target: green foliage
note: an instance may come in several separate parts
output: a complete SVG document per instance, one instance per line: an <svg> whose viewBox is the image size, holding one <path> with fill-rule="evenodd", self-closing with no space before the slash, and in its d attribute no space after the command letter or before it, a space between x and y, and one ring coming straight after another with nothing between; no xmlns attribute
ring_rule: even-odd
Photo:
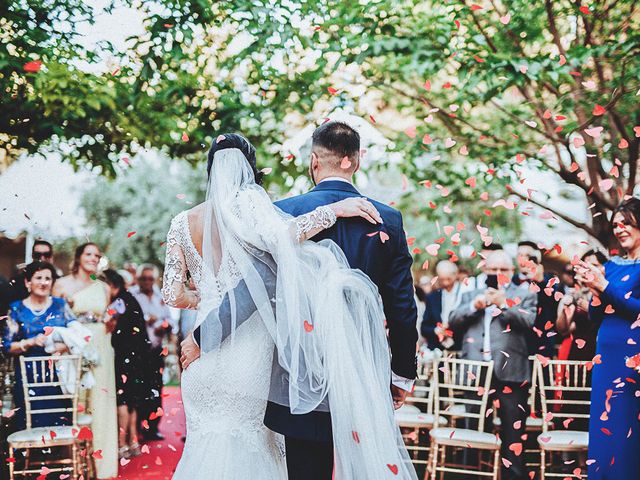
<svg viewBox="0 0 640 480"><path fill-rule="evenodd" d="M84 193L81 203L85 213L90 231L89 237L103 248L112 265L121 266L125 261L148 262L163 265L165 250L164 244L172 217L182 210L190 208L204 199L206 184L206 176L201 169L192 168L187 163L173 162L163 158L152 161L135 158L131 167L118 175L116 179L102 178L98 179L94 187Z"/></svg>
<svg viewBox="0 0 640 480"><path fill-rule="evenodd" d="M521 201L546 207L543 195L527 193L526 183L515 190L523 167L548 169L581 192L586 205L594 203L592 222L580 223L569 212L555 211L556 215L606 243L610 242L605 215L635 187L640 140L632 127L640 125L635 95L640 86L640 40L636 1L630 0L608 1L589 8L566 0L515 0L474 4L457 1L436 2L384 0L358 2L313 1L313 2L216 1L209 9L200 2L181 2L178 13L148 23L154 45L172 45L170 59L156 50L140 58L147 69L163 58L162 76L182 75L188 63L194 89L184 119L202 139L213 129L240 129L262 148L265 163L280 173L284 183L303 170L296 162L282 162L283 128L318 121L338 104L353 105L356 113L376 120L376 127L395 141L395 148L411 160L400 166L411 181L439 183L451 189L450 203L484 204L490 211L494 202L514 191ZM171 82L156 82L156 95L172 90ZM602 125L601 137L595 138L584 130ZM180 33L188 39L178 48L170 42ZM478 177L475 189L464 185L469 176ZM478 198L482 191L489 191L488 200ZM184 22L184 12L198 12ZM452 148L444 141L449 137L457 142ZM605 107L604 115L596 109L596 103ZM427 207L416 213L431 216ZM423 143L425 133L433 142Z"/></svg>
<svg viewBox="0 0 640 480"><path fill-rule="evenodd" d="M511 194L521 203L508 217L515 222L526 203L546 208L544 192L528 193L522 167L549 169L581 195L594 217L586 224L576 220L570 212L556 211L552 213L607 244L611 242L606 223L607 214L636 184L640 146L640 116L635 95L640 88L640 27L635 0L608 0L588 6L567 0L487 0L475 5L464 1L381 0L338 3L332 0L267 2L254 0L160 0L154 3L122 1L146 11L145 33L133 40L134 48L119 55L119 74L82 74L70 60L85 57L91 62L91 53L79 50L72 34L60 36L45 28L61 9L90 20L94 12L76 0L10 1L1 13L14 29L23 28L26 33L17 54L8 52L4 35L0 60L2 91L11 92L9 109L2 108L0 137L8 135L15 148L34 149L49 139L75 139L71 160L101 166L105 174L115 175L114 163L123 152L143 146L161 148L170 156L196 162L209 143L223 131L240 131L259 147L261 165L275 169L268 180L284 188L305 170L300 159L291 159L281 145L292 131L311 122L319 122L337 106L350 106L393 141L392 147L409 159L399 167L412 183L428 180L451 190L447 202L460 208L449 213L420 204L410 210L432 220L436 214L449 224L458 212L481 212L472 221L487 220L486 208L498 219L504 207L493 207L494 202ZM24 3L39 5L37 28L14 12ZM26 59L43 59L43 70L34 74L22 71ZM597 139L585 130L603 126ZM476 188L464 183L474 175Z"/></svg>

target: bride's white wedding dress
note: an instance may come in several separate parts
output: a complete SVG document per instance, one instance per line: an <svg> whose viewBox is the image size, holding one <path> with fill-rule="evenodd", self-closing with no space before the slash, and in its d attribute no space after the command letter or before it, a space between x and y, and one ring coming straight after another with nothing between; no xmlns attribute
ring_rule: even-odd
<svg viewBox="0 0 640 480"><path fill-rule="evenodd" d="M218 351L204 361L196 360L182 373L181 388L187 424L187 432L184 451L173 478L189 480L222 479L227 480L264 479L286 479L286 467L284 457L284 443L281 437L264 426L263 422L269 388L274 343L260 318L256 315L238 327L233 342L223 343ZM165 269L163 290L165 301L169 304L174 303L176 294L190 275L201 298L210 305L221 302L225 284L237 283L238 273L227 263L215 277L203 267L202 258L194 246L189 229L187 212L182 212L173 219L167 238L167 262Z"/></svg>
<svg viewBox="0 0 640 480"><path fill-rule="evenodd" d="M184 451L174 476L178 480L278 480L287 478L282 439L262 425L267 399L289 408L293 414L307 414L329 401L334 445L336 480L384 479L413 480L417 478L395 422L390 391L391 361L384 326L384 314L377 288L364 273L350 268L341 250L332 242L307 242L303 241L335 223L337 217L327 205L307 214L294 218L274 207L265 190L255 184L253 172L240 149L218 150L213 159L206 200L202 205L202 254L197 250L191 236L188 215L185 211L174 218L168 235L163 294L168 305L197 307L201 356L182 373L182 394L187 420L187 437ZM185 288L189 275L199 295Z"/></svg>

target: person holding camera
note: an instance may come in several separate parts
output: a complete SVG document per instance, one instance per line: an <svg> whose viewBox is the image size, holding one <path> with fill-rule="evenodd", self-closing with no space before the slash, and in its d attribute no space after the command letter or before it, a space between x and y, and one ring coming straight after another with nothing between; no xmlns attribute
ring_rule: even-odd
<svg viewBox="0 0 640 480"><path fill-rule="evenodd" d="M512 282L518 285L527 284L532 292L537 292L537 313L536 320L528 341L529 345L529 355L539 354L549 358L555 357L556 349L556 344L561 338L557 336L556 325L558 306L558 301L556 297L556 292L562 292L559 279L552 280L555 276L545 272L542 262L543 253L540 247L534 242L525 240L518 243L517 258L518 273L513 276Z"/></svg>
<svg viewBox="0 0 640 480"><path fill-rule="evenodd" d="M592 296L591 291L577 279L573 288L561 299L558 309L558 316L556 326L558 333L564 336L569 336L571 343L567 356L567 360L590 361L595 356L596 346L596 340L599 323L591 321L589 314L589 306ZM581 261L593 266L604 272L604 265L607 261L606 255L598 250L590 250L581 257Z"/></svg>
<svg viewBox="0 0 640 480"><path fill-rule="evenodd" d="M515 455L516 448L508 448L514 444L522 444L528 410L528 392L532 374L527 349L527 340L536 319L537 299L536 294L531 292L527 283L516 285L511 281L514 273L513 259L503 249L489 253L485 261L486 286L463 294L460 304L449 316L449 326L462 341L461 359L484 361L494 360L494 369L492 379L493 398L499 406L496 411L501 420L501 454L512 466L503 469L501 478L505 480L523 480L528 478L522 455Z"/></svg>

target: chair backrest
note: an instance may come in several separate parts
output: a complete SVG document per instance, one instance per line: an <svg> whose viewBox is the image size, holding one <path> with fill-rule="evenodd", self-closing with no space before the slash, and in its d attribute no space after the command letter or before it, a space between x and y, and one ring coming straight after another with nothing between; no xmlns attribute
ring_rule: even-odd
<svg viewBox="0 0 640 480"><path fill-rule="evenodd" d="M78 400L78 392L80 388L80 381L82 357L78 355L58 355L48 356L20 357L20 364L25 402L26 425L27 429L31 429L33 416L56 413L71 413L72 426L77 426ZM59 375L58 371L65 371L64 379Z"/></svg>
<svg viewBox="0 0 640 480"><path fill-rule="evenodd" d="M483 431L493 370L493 361L476 361L453 358L441 358L436 361L436 368L434 374L435 391L434 408L435 418L443 417L476 419L477 431ZM465 408L453 408L460 405Z"/></svg>
<svg viewBox="0 0 640 480"><path fill-rule="evenodd" d="M591 362L564 360L547 360L541 361L537 358L534 363L536 388L540 393L543 420L543 431L547 431L551 419L589 419L591 384Z"/></svg>
<svg viewBox="0 0 640 480"><path fill-rule="evenodd" d="M419 362L418 367L417 377L413 391L411 393L406 399L405 403L413 405L419 408L422 412L430 414L433 413L433 404L435 388L434 380L435 360L430 358L429 360Z"/></svg>

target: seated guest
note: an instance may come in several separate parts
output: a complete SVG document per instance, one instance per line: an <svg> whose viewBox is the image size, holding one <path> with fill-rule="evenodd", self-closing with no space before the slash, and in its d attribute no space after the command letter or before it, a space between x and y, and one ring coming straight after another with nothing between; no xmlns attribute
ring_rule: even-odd
<svg viewBox="0 0 640 480"><path fill-rule="evenodd" d="M24 274L25 287L29 295L23 300L17 300L11 304L8 318L2 333L2 349L6 354L18 357L23 355L27 357L51 355L45 349L46 342L45 327L65 327L76 319L64 299L50 296L57 274L54 266L46 262L37 261L26 266ZM18 429L26 429L25 404L22 381L22 372L18 362L16 362L14 391L13 392L16 410L15 417L15 424ZM32 416L32 427L63 425L70 423L70 414L64 413L51 413ZM62 400L44 400L35 403L36 408L65 408L70 406L70 402ZM61 394L60 387L39 387L36 393L41 395ZM53 353L64 353L69 350L64 343L55 343ZM48 375L53 375L52 381L58 381L54 370L48 370ZM31 368L27 368L28 379L32 377Z"/></svg>
<svg viewBox="0 0 640 480"><path fill-rule="evenodd" d="M461 284L457 281L458 267L452 261L444 260L438 263L436 267L438 288L425 297L425 309L421 325L421 334L427 341L427 345L430 350L438 349L445 350L456 349L454 340L448 327L449 314L456 308L459 302L461 293Z"/></svg>
<svg viewBox="0 0 640 480"><path fill-rule="evenodd" d="M527 349L527 338L534 324L536 313L536 295L530 292L527 285L517 286L510 282L514 272L513 260L502 250L489 253L485 261L486 287L463 294L459 307L452 312L449 318L449 326L462 340L462 359L480 361L495 360L491 388L496 391L493 395L499 406L497 413L501 420L501 454L511 465L503 470L501 478L505 480L527 479L523 455L515 455L514 449L508 448L514 444L522 444L528 410L528 392L532 374Z"/></svg>
<svg viewBox="0 0 640 480"><path fill-rule="evenodd" d="M136 299L126 290L124 278L113 270L104 270L102 279L109 287L110 291L111 307L116 323L111 339L115 356L116 388L118 411L119 443L119 453L120 459L140 455L140 447L138 441L137 418L137 411L151 395L150 388L146 381L146 371L150 366L150 361L151 348L141 307Z"/></svg>

